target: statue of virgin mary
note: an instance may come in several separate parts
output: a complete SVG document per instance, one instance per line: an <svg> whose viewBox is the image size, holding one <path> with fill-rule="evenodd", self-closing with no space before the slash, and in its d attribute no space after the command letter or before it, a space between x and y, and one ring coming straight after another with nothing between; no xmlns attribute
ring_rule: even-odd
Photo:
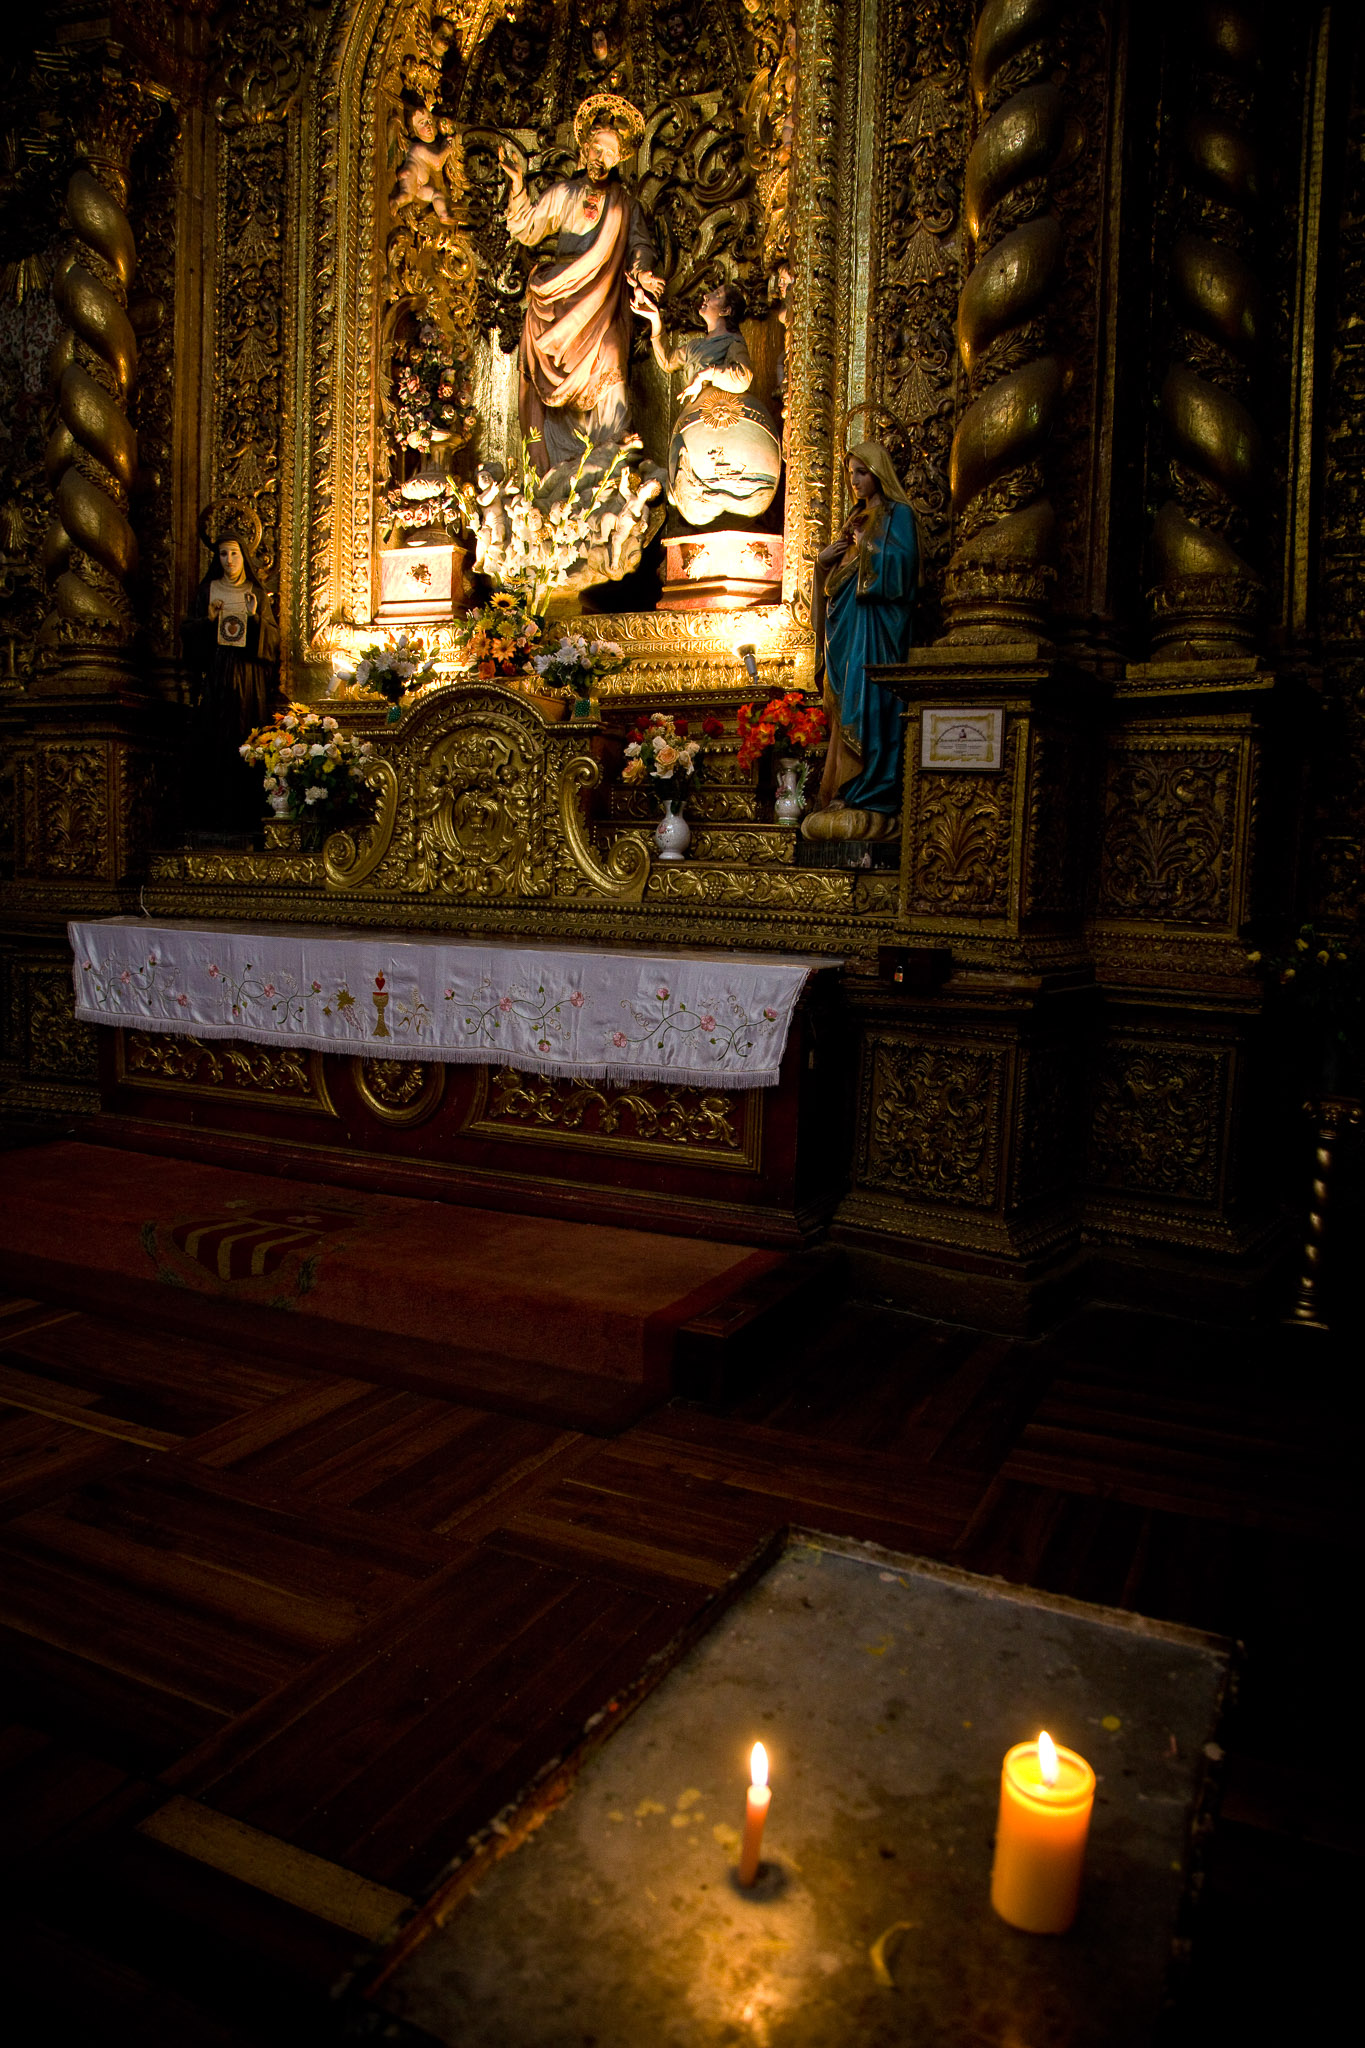
<svg viewBox="0 0 1365 2048"><path fill-rule="evenodd" d="M919 576L919 546L914 515L887 449L877 442L864 442L847 451L844 469L855 507L836 537L816 557L814 622L823 642L826 710L832 726L817 808L802 822L802 835L809 840L891 839L899 830L903 749L903 711L899 700L869 677L868 669L903 662L910 644Z"/></svg>

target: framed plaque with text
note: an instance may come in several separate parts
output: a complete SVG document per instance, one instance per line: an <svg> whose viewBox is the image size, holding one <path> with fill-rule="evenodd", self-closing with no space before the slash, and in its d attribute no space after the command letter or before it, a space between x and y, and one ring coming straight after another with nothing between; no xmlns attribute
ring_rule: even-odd
<svg viewBox="0 0 1365 2048"><path fill-rule="evenodd" d="M1001 770L1003 763L1004 712L1001 707L984 708L926 708L923 714L921 738L921 768L929 770Z"/></svg>

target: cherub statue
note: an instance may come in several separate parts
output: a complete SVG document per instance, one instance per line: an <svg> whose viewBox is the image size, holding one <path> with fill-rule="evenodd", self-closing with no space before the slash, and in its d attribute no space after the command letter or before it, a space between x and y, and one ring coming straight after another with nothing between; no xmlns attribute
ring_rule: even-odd
<svg viewBox="0 0 1365 2048"><path fill-rule="evenodd" d="M475 573L492 573L488 566L490 557L501 558L509 535L509 520L504 504L503 487L506 471L503 462L491 459L480 462L476 476L475 499L480 508L476 537L476 552L473 567Z"/></svg>
<svg viewBox="0 0 1365 2048"><path fill-rule="evenodd" d="M602 542L606 545L608 573L613 580L619 579L631 566L624 558L632 542L640 543L647 518L646 507L661 494L662 486L657 478L643 477L635 472L627 472L624 481L623 503L616 512L603 512L599 529Z"/></svg>
<svg viewBox="0 0 1365 2048"><path fill-rule="evenodd" d="M435 116L425 106L419 105L410 112L408 124L412 137L405 158L398 171L389 204L394 214L404 207L428 205L439 221L446 225L455 225L455 216L451 208L446 180L446 166L455 148L451 138L438 141L438 124Z"/></svg>

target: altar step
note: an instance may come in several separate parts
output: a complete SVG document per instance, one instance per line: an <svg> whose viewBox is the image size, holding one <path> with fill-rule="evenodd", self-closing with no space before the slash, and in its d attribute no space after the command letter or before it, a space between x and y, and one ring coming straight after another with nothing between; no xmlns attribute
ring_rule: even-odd
<svg viewBox="0 0 1365 2048"><path fill-rule="evenodd" d="M321 1366L423 1395L600 1434L617 1433L675 1392L711 1399L738 1387L736 1360L765 1357L842 1291L838 1261L600 1225L456 1206L64 1140L9 1155L0 1206L0 1282L44 1299L159 1331L235 1345L258 1357Z"/></svg>

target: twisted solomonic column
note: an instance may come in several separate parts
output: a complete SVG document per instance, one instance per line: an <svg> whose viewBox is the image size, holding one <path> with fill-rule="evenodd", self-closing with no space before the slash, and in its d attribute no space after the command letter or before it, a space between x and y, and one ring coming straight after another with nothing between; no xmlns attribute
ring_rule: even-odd
<svg viewBox="0 0 1365 2048"><path fill-rule="evenodd" d="M106 646L126 644L133 634L132 614L123 584L136 565L136 540L128 518L129 495L137 465L137 437L126 410L137 369L136 338L125 307L135 264L134 240L124 207L126 188L122 166L105 158L96 171L87 164L76 169L68 182L66 205L74 239L59 264L52 291L65 324L50 358L58 417L46 451L46 468L56 502L44 549L45 568L55 577L55 608L44 629L46 637L95 641Z"/></svg>
<svg viewBox="0 0 1365 2048"><path fill-rule="evenodd" d="M959 300L957 339L971 397L951 443L950 475L957 545L948 570L944 596L950 641L1013 638L1042 629L1053 580L1054 513L1046 493L1043 456L1063 390L1062 370L1049 342L1049 309L1060 281L1063 253L1061 226L1047 209L1050 172L1062 149L1066 126L1062 94L1048 75L1056 58L1050 34L1060 11L1059 0L984 0L976 21L971 62L971 86L983 122L965 168L964 212L977 255Z"/></svg>
<svg viewBox="0 0 1365 2048"><path fill-rule="evenodd" d="M1256 503L1265 486L1266 458L1260 429L1251 409L1260 340L1262 295L1255 262L1260 196L1258 154L1251 130L1259 46L1258 22L1253 8L1209 0L1196 11L1187 52L1197 68L1180 139L1181 200L1168 263L1174 346L1159 397L1169 459L1169 495L1156 515L1151 536L1155 586L1149 595L1154 653L1237 656L1252 650L1262 585L1242 549L1251 534Z"/></svg>

